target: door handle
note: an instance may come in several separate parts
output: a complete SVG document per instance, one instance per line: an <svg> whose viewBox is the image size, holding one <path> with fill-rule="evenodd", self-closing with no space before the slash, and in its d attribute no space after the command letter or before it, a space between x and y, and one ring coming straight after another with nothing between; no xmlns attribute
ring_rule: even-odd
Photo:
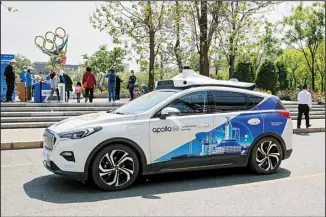
<svg viewBox="0 0 326 217"><path fill-rule="evenodd" d="M202 128L206 128L211 126L211 125L206 123L204 124L199 124L198 127Z"/></svg>

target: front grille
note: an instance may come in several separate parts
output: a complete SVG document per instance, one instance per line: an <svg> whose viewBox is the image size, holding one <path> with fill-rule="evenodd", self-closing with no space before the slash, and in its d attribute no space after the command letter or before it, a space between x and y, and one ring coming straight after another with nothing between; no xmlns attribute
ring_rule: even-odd
<svg viewBox="0 0 326 217"><path fill-rule="evenodd" d="M50 161L50 166L51 170L55 171L60 169L59 168L53 161Z"/></svg>
<svg viewBox="0 0 326 217"><path fill-rule="evenodd" d="M56 138L53 133L52 133L48 130L46 129L43 135L44 143L44 145L47 149L52 150L56 140Z"/></svg>

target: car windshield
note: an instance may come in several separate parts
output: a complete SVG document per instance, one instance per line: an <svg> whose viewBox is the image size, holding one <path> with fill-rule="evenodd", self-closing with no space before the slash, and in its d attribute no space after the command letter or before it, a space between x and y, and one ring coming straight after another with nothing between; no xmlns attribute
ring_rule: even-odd
<svg viewBox="0 0 326 217"><path fill-rule="evenodd" d="M130 102L124 105L112 112L112 113L119 114L139 114L147 111L159 103L168 98L176 93L176 91L170 90L159 90L161 91L156 91L140 96L142 97L137 98Z"/></svg>

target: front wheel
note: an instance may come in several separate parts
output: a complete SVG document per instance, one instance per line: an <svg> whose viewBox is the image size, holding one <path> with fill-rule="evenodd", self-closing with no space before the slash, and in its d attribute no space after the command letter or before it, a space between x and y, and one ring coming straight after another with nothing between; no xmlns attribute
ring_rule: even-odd
<svg viewBox="0 0 326 217"><path fill-rule="evenodd" d="M280 145L279 141L272 137L267 137L260 139L254 146L252 152L250 156L249 166L251 170L257 174L271 174L276 172L280 165L283 158L283 154L281 145Z"/></svg>
<svg viewBox="0 0 326 217"><path fill-rule="evenodd" d="M109 145L99 152L96 156L92 165L92 177L95 184L100 188L107 191L116 191L125 189L131 186L136 179L138 175L139 171L139 161L134 151L128 147L124 145Z"/></svg>

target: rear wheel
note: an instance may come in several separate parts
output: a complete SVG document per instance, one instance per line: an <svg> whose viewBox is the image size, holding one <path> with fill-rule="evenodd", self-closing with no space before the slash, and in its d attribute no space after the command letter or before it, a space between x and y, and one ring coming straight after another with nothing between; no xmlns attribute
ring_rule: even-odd
<svg viewBox="0 0 326 217"><path fill-rule="evenodd" d="M125 189L131 186L136 179L138 175L139 171L139 161L134 151L128 147L124 145L111 145L106 147L97 154L92 165L92 177L95 184L100 188L107 191L116 191Z"/></svg>
<svg viewBox="0 0 326 217"><path fill-rule="evenodd" d="M258 174L271 174L276 172L280 165L283 158L283 154L281 145L280 145L279 141L272 137L266 137L261 139L255 144L250 157L249 166L252 171Z"/></svg>

